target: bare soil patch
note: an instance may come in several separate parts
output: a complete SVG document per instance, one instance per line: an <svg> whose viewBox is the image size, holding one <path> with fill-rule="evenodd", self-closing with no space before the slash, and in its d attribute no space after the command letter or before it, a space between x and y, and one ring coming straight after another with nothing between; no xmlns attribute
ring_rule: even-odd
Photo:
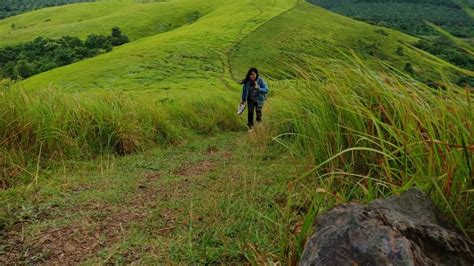
<svg viewBox="0 0 474 266"><path fill-rule="evenodd" d="M197 176L212 171L216 167L215 163L209 160L205 160L203 161L185 166L179 170L174 174L176 174L180 176Z"/></svg>
<svg viewBox="0 0 474 266"><path fill-rule="evenodd" d="M105 203L95 203L78 206L76 211L85 213L84 217L61 228L48 228L41 230L33 236L24 236L22 232L22 224L17 225L12 231L0 233L0 264L35 263L58 264L66 265L77 264L98 251L115 243L124 237L127 230L132 224L138 224L146 218L153 207L162 190L153 183L162 176L160 172L146 172L144 177L138 185L137 190L133 197L121 206L111 206ZM160 233L164 233L168 230L164 230Z"/></svg>

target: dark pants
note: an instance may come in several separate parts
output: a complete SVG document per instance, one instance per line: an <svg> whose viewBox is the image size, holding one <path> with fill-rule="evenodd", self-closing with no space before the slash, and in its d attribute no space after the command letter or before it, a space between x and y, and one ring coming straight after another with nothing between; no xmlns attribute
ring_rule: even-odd
<svg viewBox="0 0 474 266"><path fill-rule="evenodd" d="M249 128L252 128L254 125L254 111L256 114L256 120L257 122L261 122L262 120L262 107L258 107L258 103L250 100L249 102L248 100L248 122L247 124Z"/></svg>

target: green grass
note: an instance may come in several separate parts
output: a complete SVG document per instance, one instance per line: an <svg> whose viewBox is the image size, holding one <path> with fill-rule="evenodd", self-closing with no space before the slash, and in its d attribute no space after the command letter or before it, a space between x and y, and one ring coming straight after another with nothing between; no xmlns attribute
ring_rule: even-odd
<svg viewBox="0 0 474 266"><path fill-rule="evenodd" d="M87 263L124 263L135 261L146 263L242 263L297 262L306 239L311 234L314 217L336 204L351 201L366 202L400 193L411 187L417 187L429 194L455 225L467 235L472 235L472 154L473 150L472 125L474 113L470 91L451 86L443 90L434 90L400 73L374 71L353 56L347 56L354 62L341 61L330 70L320 68L317 59L306 62L313 65L312 72L299 71L303 78L297 81L273 83L274 93L264 110L265 123L248 136L238 133L219 133L219 128L211 132L206 130L224 122L223 131L243 123L231 112L224 114L206 111L208 104L185 106L173 101L163 109L150 109L149 98L138 99L120 98L103 102L97 97L71 105L69 101L64 104L76 112L66 118L93 110L88 104L98 109L89 118L104 122L98 126L94 123L82 125L86 132L93 128L111 128L110 133L123 132L126 139L141 140L141 130L155 136L161 132L146 129L163 122L178 121L186 134L173 147L165 149L147 149L138 155L117 158L109 153L99 154L95 160L68 160L62 157L46 168L41 167L21 184L0 193L2 225L11 232L23 231L22 250L12 249L14 242L0 242L0 254L14 256L14 260L33 263L45 260L51 262L56 260L59 252L68 252L62 244L40 246L40 235L54 237L57 231L63 236L61 242L74 247L77 233L94 248L69 257ZM110 106L117 112L116 123L109 124ZM185 129L193 129L204 134L218 133L207 139ZM170 116L162 121L152 119L165 110ZM81 94L63 94L59 99L68 99ZM139 130L122 130L131 125L137 126ZM56 109L60 104L46 95ZM196 118L195 112L206 114L204 118ZM66 132L71 132L66 123L62 123ZM58 142L62 149L68 142ZM46 121L69 121L63 118ZM25 121L41 121L25 117ZM48 117L35 111L38 117ZM42 162L32 158L33 164ZM131 119L126 114L138 115ZM157 145L146 141L144 145ZM5 237L13 241L16 237Z"/></svg>
<svg viewBox="0 0 474 266"><path fill-rule="evenodd" d="M380 68L379 60L386 62L392 66L402 70L407 63L413 64L414 72L414 77L424 81L428 80L439 81L441 72L448 79L455 80L457 73L460 72L473 75L471 71L460 69L427 53L412 47L417 38L389 29L371 25L338 15L307 3L300 3L293 9L273 19L248 36L231 50L231 62L234 79L244 75L248 65L257 65L263 70L265 74L276 79L297 75L294 70L296 66L302 68L307 57L316 57L322 59L318 62L323 68L331 69L335 58L342 60L347 60L341 54L354 52L363 58L364 62L374 68ZM396 54L397 49L403 49L403 55Z"/></svg>
<svg viewBox="0 0 474 266"><path fill-rule="evenodd" d="M280 104L275 107L272 124L275 140L297 156L314 161L314 168L293 182L297 183L308 178L318 179L323 189L338 195L346 200L371 200L400 192L412 186L418 187L428 193L464 233L473 234L472 224L474 205L472 201L472 186L474 141L472 124L474 120L473 95L469 88L464 90L452 85L443 90L434 90L402 74L387 69L383 72L375 71L364 64L360 58L349 56L355 62L347 63L342 62L330 69L320 67L319 58L308 62L313 65L312 72L305 72L304 78L295 85L286 85L277 96Z"/></svg>
<svg viewBox="0 0 474 266"><path fill-rule="evenodd" d="M184 144L168 149L153 149L141 154L122 158L104 157L88 164L79 164L75 161L64 161L57 171L44 172L37 184L21 186L0 194L0 202L7 213L25 223L24 231L25 241L23 252L28 252L28 257L15 254L18 250L9 252L19 256L17 262L37 263L57 253L46 246L39 250L34 245L38 236L49 237L57 229L63 237L63 243L57 247L57 251L64 251L67 244L77 248L74 234L69 235L70 228L76 228L84 235L99 235L85 245L100 245L94 253L83 255L82 261L86 263L129 263L133 261L149 264L164 263L234 263L282 261L288 255L288 238L290 233L287 229L285 211L287 182L303 169L302 165L288 156L276 152L258 152L254 147L264 147L251 145L253 137L246 138L237 133L227 133L208 138L192 138ZM297 230L300 213L306 206L307 202L295 202L290 206L295 216L288 230ZM112 218L122 225L110 224L111 231L102 227L101 222ZM0 242L0 263L2 252L8 252L11 241ZM115 236L115 229L120 236L117 241L101 244L101 240ZM213 163L208 169L198 170L204 161ZM77 256L70 254L68 261ZM294 161L291 166L285 164Z"/></svg>
<svg viewBox="0 0 474 266"><path fill-rule="evenodd" d="M234 114L234 110L227 107L234 105L227 93L219 92L209 92L196 99L195 95L181 94L152 98L148 95L135 95L127 93L105 93L73 94L51 89L31 92L31 91L11 89L7 87L1 91L0 132L1 139L0 162L4 169L3 177L0 182L1 187L11 186L22 172L32 177L30 169L35 167L31 160L39 157L42 165L47 165L48 161L64 158L86 159L98 154L109 153L124 155L139 151L151 145L167 145L179 142L190 135L197 134L207 135L223 130L235 130L243 127Z"/></svg>
<svg viewBox="0 0 474 266"><path fill-rule="evenodd" d="M458 228L467 234L473 234L472 174L473 128L474 115L471 92L452 85L449 80L455 67L410 47L415 38L389 30L371 26L295 1L225 1L193 2L189 10L205 10L198 21L162 33L141 37L106 54L40 74L15 85L3 80L0 91L0 185L5 189L0 192L0 264L14 261L26 263L53 262L65 251L70 262L98 263L123 263L135 261L146 263L296 263L315 217L335 204L352 200L362 202L399 193L414 186L427 192ZM234 115L240 87L235 83L252 63L262 69L272 91L264 111L264 124L247 136L236 132L244 129L244 118ZM414 63L417 77L445 79L445 89L434 90L397 70L407 62ZM185 5L185 0L145 5ZM401 58L393 55L400 44L404 47L405 56ZM162 19L173 22L182 13L178 12ZM12 18L27 17L44 9ZM70 255L68 247L79 252Z"/></svg>
<svg viewBox="0 0 474 266"><path fill-rule="evenodd" d="M111 52L67 66L55 69L32 77L21 83L25 88L39 88L46 87L51 83L71 91L82 90L144 90L156 93L168 88L175 90L191 89L197 93L197 89L206 90L220 90L227 89L223 81L229 80L226 74L227 63L226 50L234 43L241 39L263 23L294 5L295 0L284 0L275 2L271 0L266 0L254 5L253 9L248 9L249 1L235 3L231 1L217 2L211 2L215 7L213 11L203 16L195 23L183 26L174 30L140 39L119 47ZM128 30L124 29L125 35Z"/></svg>
<svg viewBox="0 0 474 266"><path fill-rule="evenodd" d="M352 49L374 67L378 65L377 60L382 60L402 70L406 63L411 63L415 72L415 77L421 80L439 81L441 72L447 79L454 80L458 71L469 75L473 73L455 67L435 57L411 47L417 39L388 29L373 26L334 14L309 4L288 0L274 1L268 0L252 5L252 9L247 8L250 2L228 3L212 2L205 4L198 2L192 5L189 11L169 15L176 7L162 7L164 3L142 4L126 4L139 7L148 5L157 6L156 12L165 23L173 23L176 16L184 17L192 10L197 10L203 14L195 23L185 25L172 30L142 38L117 48L111 52L70 65L39 74L24 81L20 84L29 89L48 87L51 83L68 91L109 90L127 90L159 93L166 89L179 90L191 89L195 92L199 89L235 87L233 81L241 78L249 65L259 65L267 76L277 79L289 78L282 73L289 73L295 64L299 64L306 55L315 56L325 59L324 65L330 67L332 58L338 55L340 50L347 53ZM401 46L404 50L404 56L399 56L394 53ZM185 3L171 1L168 5ZM133 19L124 19L130 23L135 23ZM124 33L128 34L127 29L122 27ZM110 24L104 30L110 30Z"/></svg>
<svg viewBox="0 0 474 266"><path fill-rule="evenodd" d="M212 11L215 6L207 1L176 1L149 3L144 4L113 1L109 2L101 2L81 3L41 9L5 19L0 20L0 33L3 37L0 41L0 46L30 41L39 36L44 37L76 36L83 39L90 34L109 34L112 27L119 26L125 34L129 36L132 41L148 36L172 30L186 24L194 22L195 18L202 16Z"/></svg>
<svg viewBox="0 0 474 266"><path fill-rule="evenodd" d="M1 127L2 143L2 162L7 165L7 175L26 173L31 176L30 170L26 169L36 157L49 158L77 156L87 158L103 152L114 151L119 153L128 153L157 142L161 139L175 139L174 135L182 136L181 131L210 131L220 123L224 129L235 128L242 124L235 121L233 101L238 99L238 90L228 77L229 69L226 49L267 20L291 7L295 2L288 0L275 2L268 0L257 4L255 9L249 11L244 3L213 3L218 7L195 23L184 26L172 31L143 38L122 46L110 53L40 74L14 85L7 84L3 91ZM217 119L205 119L206 114L221 118ZM50 86L50 81L62 87ZM3 185L8 185L12 180L7 180ZM186 130L175 129L182 127Z"/></svg>
<svg viewBox="0 0 474 266"><path fill-rule="evenodd" d="M2 155L2 161L8 162L9 173L21 170L42 151L41 158L50 158L54 155L83 155L87 157L103 150L114 150L117 142L128 147L117 150L137 150L137 146L146 146L151 143L156 143L157 133L173 139L174 127L182 126L195 129L212 128L215 120L206 120L200 116L200 110L184 106L188 100L201 108L208 108L203 112L226 116L230 124L235 118L229 115L233 109L229 102L237 97L237 90L229 81L226 48L265 21L292 6L293 1L280 1L274 5L269 0L262 2L249 12L244 3L212 3L213 11L202 17L197 22L160 34L137 40L106 54L38 75L17 85L26 89L17 91L16 85L6 88L6 96L2 98ZM176 14L187 14L186 9L178 8L185 3L178 1L167 3L137 4L132 6L155 12L152 7L157 6L157 15L171 23L176 17L168 13L180 9ZM36 11L12 18L19 23L37 13L38 17L47 17L45 13L56 12L55 8ZM206 10L210 3L196 2L185 7L191 10L198 8ZM49 87L50 81L62 87L59 93ZM122 107L118 112L113 112L116 104ZM177 117L168 118L167 113L175 113ZM90 26L76 28L90 31ZM136 23L130 18L124 18L129 23ZM179 107L170 107L169 100ZM136 110L134 114L128 114L127 110ZM65 95L77 91L88 92ZM102 3L86 3L94 5L105 5ZM65 20L72 16L64 14ZM205 101L210 101L209 106L205 106ZM77 27L64 25L68 29ZM111 92L124 91L116 95ZM85 5L84 10L92 9ZM45 101L51 105L42 105Z"/></svg>

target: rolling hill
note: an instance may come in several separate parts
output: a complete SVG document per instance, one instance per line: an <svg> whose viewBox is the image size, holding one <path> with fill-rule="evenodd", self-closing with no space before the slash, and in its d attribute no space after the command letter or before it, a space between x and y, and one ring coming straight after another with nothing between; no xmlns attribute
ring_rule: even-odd
<svg viewBox="0 0 474 266"><path fill-rule="evenodd" d="M69 4L79 2L85 2L88 0L62 0L58 1L54 0L39 0L41 1L33 0L22 0L18 1L6 0L0 3L0 19L1 19L37 9L54 6Z"/></svg>
<svg viewBox="0 0 474 266"><path fill-rule="evenodd" d="M45 87L51 82L67 88L73 86L82 90L101 88L118 90L122 88L127 90L148 89L152 88L166 90L172 87L184 89L212 86L218 89L223 87L218 85L225 76L226 56L225 52L227 48L263 23L294 5L295 1L267 1L257 4L256 8L247 13L245 4L234 3L225 5L218 1L194 2L191 6L195 5L205 9L211 4L215 8L194 23L189 23L181 27L132 42L117 49L110 53L32 77L23 83L27 87ZM147 6L158 6L164 11L159 17L172 18L165 12L174 12L177 7L170 3L133 4L145 10L154 11ZM123 32L129 34L126 27L122 26ZM82 73L79 75L73 75L69 73ZM181 4L185 2L175 1ZM197 11L206 14L204 11Z"/></svg>
<svg viewBox="0 0 474 266"><path fill-rule="evenodd" d="M361 22L299 0L185 0L151 1L111 0L45 8L0 20L1 47L33 40L37 37L86 36L92 33L106 34L117 25L131 40L109 52L16 81L0 80L0 264L127 264L296 264L317 216L337 204L350 201L364 202L401 193L413 186L425 191L464 235L473 235L472 165L474 146L472 92L453 84L460 74L474 76L472 72L458 68L415 47L418 38L390 29ZM270 85L270 94L264 108L264 120L246 135L245 118L234 113L240 98L240 81L250 66L257 66ZM439 82L440 86L427 86L428 81Z"/></svg>
<svg viewBox="0 0 474 266"><path fill-rule="evenodd" d="M211 10L212 4L206 1L196 1L192 3L179 1L163 2L154 2L143 4L138 4L131 1L105 1L97 2L79 3L37 10L16 16L0 20L0 34L5 37L0 40L0 46L30 41L39 36L44 37L58 37L68 35L83 38L90 34L107 34L113 26L119 26L133 40L171 30L192 22Z"/></svg>
<svg viewBox="0 0 474 266"><path fill-rule="evenodd" d="M246 11L245 3L222 4L218 1L200 1L192 2L172 1L165 2L140 4L136 3L119 4L115 3L85 3L40 10L3 20L0 29L8 33L10 23L26 26L10 33L10 37L4 40L4 44L16 42L37 36L61 36L67 34L82 37L89 33L91 28L100 33L108 31L115 23L131 38L132 42L103 55L31 77L21 83L28 88L39 88L54 84L70 90L88 90L95 89L118 90L166 90L175 88L179 91L191 88L196 89L209 86L219 88L227 87L242 76L243 70L252 64L260 64L264 73L275 79L286 79L285 73L292 67L281 68L281 64L289 66L307 56L316 57L327 63L331 57L341 57L341 52L348 54L354 52L375 65L381 60L403 70L409 64L418 79L425 81L440 80L439 73L443 73L448 79L455 80L457 68L410 46L418 39L394 31L373 26L340 16L308 4L291 1L270 1L258 4L250 11ZM80 11L93 8L94 12L82 16ZM403 50L403 56L394 54L399 49ZM57 13L54 20L44 22ZM126 17L121 15L127 9Z"/></svg>
<svg viewBox="0 0 474 266"><path fill-rule="evenodd" d="M468 38L474 37L474 19L469 16L462 8L460 3L464 2L469 8L474 8L474 2L471 0L464 0L460 1L452 0L406 0L388 1L384 0L380 1L364 0L359 1L351 0L309 0L313 3L330 10L344 15L375 24L397 29L412 35L438 35L440 34L424 22L429 21L445 29L459 37Z"/></svg>
<svg viewBox="0 0 474 266"><path fill-rule="evenodd" d="M426 53L412 47L413 43L418 40L414 37L381 27L377 27L338 15L318 7L313 6L307 3L300 3L296 7L266 23L253 34L248 36L232 50L232 57L231 64L235 67L237 75L242 75L246 64L261 65L272 77L277 79L284 72L290 72L297 65L303 68L305 59L310 58L317 58L319 64L330 66L332 59L336 58L343 59L348 54L354 53L362 57L365 62L375 67L381 60L399 69L403 69L408 64L412 65L415 70L414 75L421 80L439 80L439 73L443 73L449 78L454 79L453 66Z"/></svg>

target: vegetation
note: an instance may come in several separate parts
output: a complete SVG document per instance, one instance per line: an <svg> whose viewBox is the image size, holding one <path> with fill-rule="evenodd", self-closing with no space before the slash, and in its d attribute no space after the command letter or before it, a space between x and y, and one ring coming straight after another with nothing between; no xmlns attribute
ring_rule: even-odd
<svg viewBox="0 0 474 266"><path fill-rule="evenodd" d="M447 79L453 82L458 82L460 77L473 76L473 72L459 69L435 57L431 57L413 47L420 39L387 29L376 27L328 12L323 9L307 3L301 3L291 10L273 19L264 25L233 48L231 52L231 60L232 70L235 78L243 76L248 65L259 65L266 75L276 79L289 78L299 75L293 66L304 67L307 56L319 58L321 66L331 69L335 58L342 60L348 60L341 54L355 52L367 64L374 69L380 69L380 61L385 62L398 69L403 70L418 80L428 84L434 82L443 83L440 73ZM292 30L280 30L283 28Z"/></svg>
<svg viewBox="0 0 474 266"><path fill-rule="evenodd" d="M312 72L304 73L305 79L290 89L289 100L282 100L275 113L273 125L278 133L276 140L297 156L312 159L315 166L292 182L296 184L315 177L319 182L318 186L345 200L370 200L399 192L413 185L427 191L464 232L472 231L473 208L472 195L472 172L474 145L472 122L474 118L473 95L469 88L463 90L449 83L443 90L437 90L415 81L407 75L387 69L383 72L374 71L366 66L360 58L355 58L353 63L344 63L330 69L320 68L318 61L310 61L314 67Z"/></svg>
<svg viewBox="0 0 474 266"><path fill-rule="evenodd" d="M394 28L413 35L438 35L440 34L424 22L429 21L445 29L459 37L468 38L474 37L474 21L462 8L456 0L402 0L398 1L384 0L312 0L308 1L335 12L374 24ZM474 7L474 1L465 1L468 6Z"/></svg>
<svg viewBox="0 0 474 266"><path fill-rule="evenodd" d="M197 100L193 94L179 97L179 102L176 97L153 98L148 95L93 93L87 94L69 94L57 90L47 89L34 92L10 88L7 83L5 88L1 91L0 140L1 138L0 163L4 168L0 181L1 188L6 188L20 181L19 174L29 174L30 164L38 155L46 167L48 162L67 158L90 159L97 155L106 153L124 155L139 151L153 144L160 145L175 143L190 135L197 134L210 134L219 129L236 130L242 125L226 106L231 106L231 98L215 93L211 93ZM210 101L221 97L222 101Z"/></svg>
<svg viewBox="0 0 474 266"><path fill-rule="evenodd" d="M191 132L214 127L207 122L226 124L221 116L227 114L226 119L231 123L235 124L234 110L227 108L238 94L223 65L227 60L224 56L228 44L237 38L244 32L249 33L262 23L292 6L292 1L281 1L275 6L267 4L274 1L269 0L260 4L264 13L257 9L252 12L245 12L246 8L240 4L227 5L215 4L214 16L202 18L200 22L184 26L178 29L132 42L126 46L119 47L108 53L33 76L19 83L12 84L6 83L2 100L1 137L4 154L17 154L12 156L3 155L4 161L9 163L10 173L17 174L13 181L17 180L18 174L25 173L21 169L32 167L31 163L38 155L41 146L41 158L46 161L57 156L91 158L103 152L117 152L116 143L124 143L129 148L118 148L118 154L126 154L132 151L137 151L158 141L156 134L163 134L171 139L182 134L166 127L156 126L160 124L157 119L168 120L177 127L192 128ZM123 121L130 118L120 118L119 110L123 110L124 116L130 116L130 111L156 114L157 118L142 118L149 122L144 122L137 118L131 120L138 123L128 128L137 133L137 139L130 142L120 140L120 136L127 136ZM220 116L219 121L212 119L206 122L201 116L207 113ZM227 18L228 8L237 12L233 21ZM86 124L82 125L76 124L84 114L88 116ZM164 6L163 14L168 14L175 5ZM213 99L214 108L206 107L205 102ZM43 117L57 117L50 121L44 121ZM4 186L11 186L11 178ZM110 118L99 119L103 114ZM169 20L173 21L175 17L170 15ZM120 99L129 99L123 104ZM254 20L259 13L259 21ZM37 145L31 144L34 138ZM55 86L47 86L53 82ZM52 104L45 105L44 101ZM199 120L204 123L201 127ZM207 4L202 4L205 9ZM90 122L90 127L86 126Z"/></svg>
<svg viewBox="0 0 474 266"><path fill-rule="evenodd" d="M73 36L84 39L92 33L103 35L108 35L112 27L117 26L124 32L126 32L131 41L156 34L166 32L184 25L192 23L197 19L211 11L215 4L208 1L200 0L191 2L187 1L172 1L148 3L142 4L135 1L113 0L109 1L80 3L41 9L0 20L0 35L5 37L0 39L0 46L29 42L40 36L47 38L55 38L63 36Z"/></svg>
<svg viewBox="0 0 474 266"><path fill-rule="evenodd" d="M370 0L356 1L352 0L346 1L318 0L311 0L311 2L338 13L346 15L367 22L378 25L397 29L409 34L424 38L418 42L416 46L459 67L473 71L472 64L474 58L472 53L467 52L461 48L454 42L444 36L438 29L441 28L448 31L456 37L465 38L474 38L474 18L469 12L474 5L474 1L463 3L460 1L419 0L397 1L374 1ZM473 83L463 75L460 75L459 79L459 84L468 82ZM430 36L439 36L433 38Z"/></svg>
<svg viewBox="0 0 474 266"><path fill-rule="evenodd" d="M19 82L4 79L0 85L0 219L0 264L79 264L139 263L146 264L220 264L267 263L296 264L316 216L337 204L349 201L365 202L399 193L411 187L426 191L462 233L473 236L472 169L474 148L472 90L453 84L460 74L473 77L472 71L456 67L415 47L419 40L415 37L350 19L300 1L287 0L237 1L170 1L162 3L125 3L110 5L110 17L105 16L107 3L86 3L77 5L76 10L91 10L84 24L73 22L80 18L64 7L40 10L6 19L29 25L48 17L65 19L64 28L52 25L50 34L46 28L31 26L32 34L46 38L71 35L83 38L90 34L90 25L122 17L131 42L110 52L36 75ZM264 121L251 134L243 134L245 120L235 114L241 86L235 83L251 65L259 67L272 90L264 109ZM22 36L13 34L1 41L4 45L35 39L24 31ZM143 27L144 23L158 17L165 28ZM437 90L423 83L429 80L440 83ZM78 34L62 34L66 31L82 32ZM97 27L99 35L105 24Z"/></svg>
<svg viewBox="0 0 474 266"><path fill-rule="evenodd" d="M7 17L12 16L25 12L46 7L56 6L69 4L73 3L84 2L90 1L88 0L31 0L5 0L0 3L0 20Z"/></svg>
<svg viewBox="0 0 474 266"><path fill-rule="evenodd" d="M101 244L100 239L86 237L90 244L98 243L101 249L72 257L91 263L140 261L144 263L185 262L191 263L296 262L309 235L314 217L336 204L352 200L364 202L398 193L414 186L426 191L464 233L472 234L473 207L472 202L472 121L474 116L469 91L450 86L444 91L433 90L401 73L372 71L355 58L353 63L339 62L339 68L321 69L317 61L306 62L313 65L313 72L305 72L299 82L279 82L272 85L276 92L268 102L265 122L247 137L237 134L221 134L221 130L242 130L242 123L228 107L230 102L210 101L220 96L211 95L199 105L194 101L172 101L160 106L148 98L119 97L116 91L107 98L88 97L73 101L70 94L42 93L43 100L26 99L33 105L15 118L18 122L12 130L22 130L23 146L44 160L32 160L32 174L25 184L0 195L0 200L4 207L3 224L9 227L18 220L32 224L26 228L26 234L54 235L55 230L59 230L67 244L79 246L70 230L77 227L77 221L89 220L89 227L81 229L85 236L99 233L105 239L120 237L117 242ZM133 157L115 158L101 152L109 150L118 154L132 152L138 147L154 145L158 136L158 143L180 142L184 144L168 149L154 149ZM62 160L63 152L68 157L93 152L102 155L90 165L78 166L76 161ZM32 263L55 258L59 253L51 249L49 254L31 248L32 255L22 259ZM14 109L24 106L25 92L12 91L6 99L22 99ZM55 156L56 166L50 165L48 170L34 171L36 164L50 164L45 159ZM107 226L117 227L102 222L112 220L122 223L123 230L106 230ZM26 145L28 124L38 125L30 131L29 138L37 137L40 141L31 140L35 145ZM188 129L200 129L204 137L213 132L214 137L205 139L189 133ZM39 118L49 116L48 127L33 117L34 113ZM47 218L46 213L62 213L56 218ZM11 162L13 152L9 152L7 161ZM9 142L22 145L19 139ZM15 196L21 192L23 196L20 200ZM51 105L42 104L47 98ZM7 240L4 247L12 247ZM106 214L97 209L108 209ZM154 256L152 250L161 250ZM37 112L24 112L31 108ZM37 136L32 132L44 132Z"/></svg>
<svg viewBox="0 0 474 266"><path fill-rule="evenodd" d="M437 56L460 67L474 71L474 56L466 52L457 46L453 41L448 38L443 36L437 38L433 41L422 39L414 45L419 48Z"/></svg>
<svg viewBox="0 0 474 266"><path fill-rule="evenodd" d="M306 3L300 3L294 8L266 22L271 18L285 10L292 5L291 1L278 1L275 8L270 8L264 1L256 6L265 12L261 16L258 8L233 21L226 20L218 3L214 3L215 11L200 18L199 22L160 34L141 39L106 54L37 75L22 82L23 87L32 89L46 87L51 83L59 87L63 87L70 91L103 89L110 90L127 90L154 91L158 93L169 93L169 88L180 90L207 90L209 86L219 89L225 88L243 76L249 65L259 65L265 75L275 79L283 79L288 78L284 72L292 74L292 65L299 63L305 56L310 55L328 59L323 62L329 67L334 56L340 50L347 52L354 50L375 68L379 65L377 61L381 60L401 69L408 63L412 64L415 78L424 81L440 81L440 72L444 73L446 79L456 81L459 76L459 70L444 61L429 56L411 47L418 39L401 33L379 28L331 13L325 10ZM227 6L227 9L243 11L242 3ZM401 45L405 51L405 57L393 54ZM292 28L292 33L282 30L282 26ZM130 64L131 59L140 61L140 64ZM81 77L74 73L82 73ZM244 28L241 23L247 23Z"/></svg>
<svg viewBox="0 0 474 266"><path fill-rule="evenodd" d="M47 38L37 37L34 41L22 44L0 48L0 79L7 78L13 79L24 78L62 66L66 65L107 52L111 51L113 46L119 46L129 41L127 36L122 34L118 27L114 27L110 36L91 34L83 41L76 37L64 36L60 38Z"/></svg>

